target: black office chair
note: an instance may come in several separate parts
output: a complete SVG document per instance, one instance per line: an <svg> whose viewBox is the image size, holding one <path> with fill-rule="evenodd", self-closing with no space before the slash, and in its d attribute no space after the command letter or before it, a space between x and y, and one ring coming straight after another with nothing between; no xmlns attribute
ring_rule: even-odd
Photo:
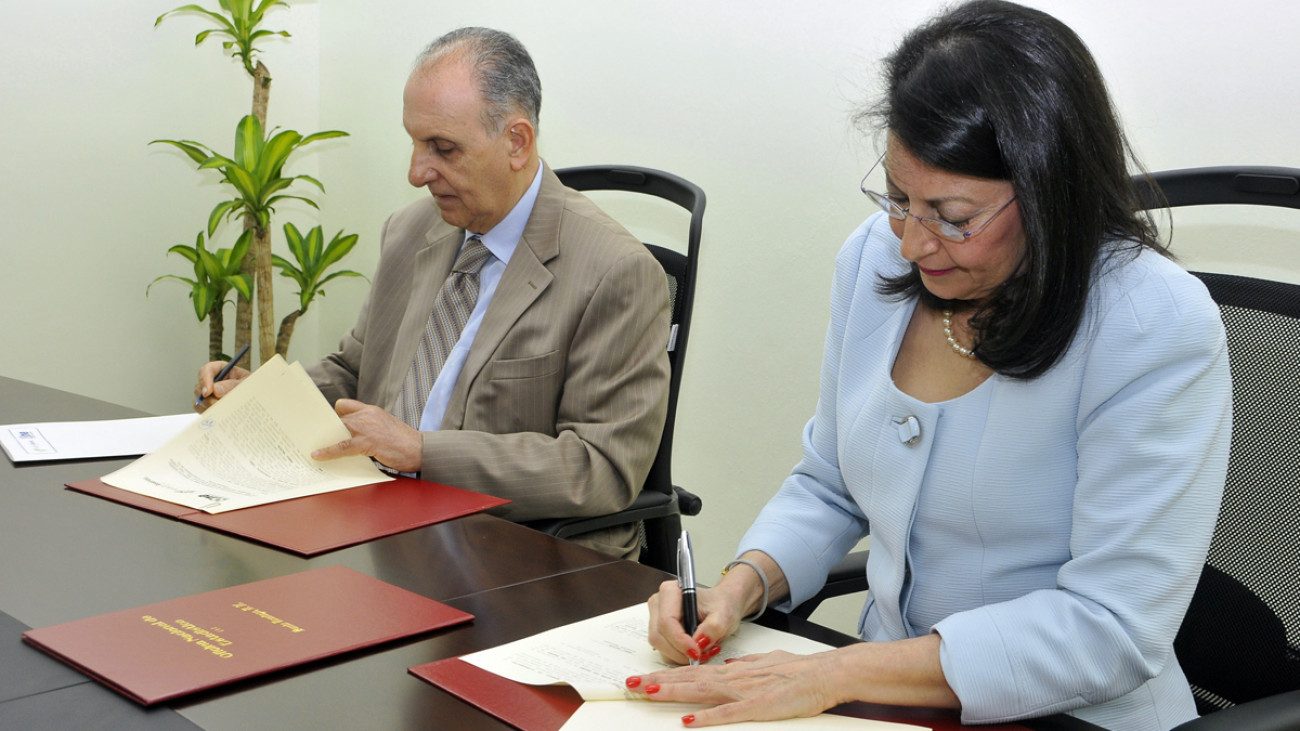
<svg viewBox="0 0 1300 731"><path fill-rule="evenodd" d="M1197 272L1220 307L1227 334L1232 372L1234 424L1225 492L1207 562L1175 643L1175 652L1191 684L1201 718L1180 725L1176 731L1295 731L1300 728L1300 374L1300 285L1233 275ZM1265 167L1216 167L1162 172L1133 178L1142 205L1147 209L1214 204L1237 204L1300 208L1300 169ZM834 569L823 591L791 612L806 619L824 599L866 589L866 552L856 552Z"/></svg>
<svg viewBox="0 0 1300 731"><path fill-rule="evenodd" d="M1227 333L1233 381L1234 425L1225 492L1207 562L1175 643L1175 651L1189 679L1202 717L1179 727L1179 731L1208 731L1216 729L1294 731L1300 728L1300 415L1300 285L1233 275L1197 272L1219 305ZM1300 209L1300 169L1268 167L1216 167L1162 172L1133 180L1146 208L1218 204L1260 205Z"/></svg>
<svg viewBox="0 0 1300 731"><path fill-rule="evenodd" d="M681 515L698 515L703 505L700 498L671 482L671 458L675 415L691 319L702 221L706 198L701 188L679 177L662 171L632 166L587 166L555 170L556 174L565 185L581 191L612 190L645 194L665 199L690 211L686 254L648 243L647 247L663 267L668 278L672 328L668 345L671 372L667 416L658 450L641 492L631 506L617 513L598 517L549 519L530 522L530 526L561 538L568 538L590 531L637 522L642 544L640 562L671 573L676 573L676 545L681 532Z"/></svg>

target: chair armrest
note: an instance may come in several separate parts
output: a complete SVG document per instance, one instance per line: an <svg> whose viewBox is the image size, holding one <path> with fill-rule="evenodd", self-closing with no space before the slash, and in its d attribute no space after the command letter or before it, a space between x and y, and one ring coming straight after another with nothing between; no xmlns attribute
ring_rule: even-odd
<svg viewBox="0 0 1300 731"><path fill-rule="evenodd" d="M815 595L790 611L792 615L807 619L824 600L835 597L867 590L866 565L869 551L851 552L835 567L830 572L821 590Z"/></svg>
<svg viewBox="0 0 1300 731"><path fill-rule="evenodd" d="M600 516L559 518L528 521L525 525L560 538L568 538L588 532L651 519L670 516L677 512L677 501L674 496L651 490L643 490L628 508L618 512Z"/></svg>
<svg viewBox="0 0 1300 731"><path fill-rule="evenodd" d="M685 516L696 516L701 512L702 506L702 499L693 493L678 486L674 485L673 490L677 500L679 512Z"/></svg>
<svg viewBox="0 0 1300 731"><path fill-rule="evenodd" d="M1293 731L1300 728L1300 689L1255 700L1209 714L1177 726L1173 731Z"/></svg>

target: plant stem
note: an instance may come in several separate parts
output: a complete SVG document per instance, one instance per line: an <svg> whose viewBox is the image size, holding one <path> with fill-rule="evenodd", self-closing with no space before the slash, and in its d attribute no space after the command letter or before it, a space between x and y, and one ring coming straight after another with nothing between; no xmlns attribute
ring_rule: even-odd
<svg viewBox="0 0 1300 731"><path fill-rule="evenodd" d="M260 362L266 362L274 353L275 343L273 339L274 325L274 310L270 240L269 229L257 229L249 255L254 260L254 276L257 302L259 354ZM258 120L263 129L267 129L267 113L271 80L268 68L259 60L254 68L252 113Z"/></svg>
<svg viewBox="0 0 1300 731"><path fill-rule="evenodd" d="M264 363L274 355L276 346L272 273L271 244L270 230L257 227L255 231L251 248L254 258L258 324L258 346L260 362Z"/></svg>
<svg viewBox="0 0 1300 731"><path fill-rule="evenodd" d="M288 357L287 353L291 339L293 334L297 319L305 313L301 309L290 312L281 322L276 344L276 352L284 358Z"/></svg>
<svg viewBox="0 0 1300 731"><path fill-rule="evenodd" d="M223 331L224 327L223 318L223 302L219 302L208 315L209 323L209 361L221 360L222 353Z"/></svg>
<svg viewBox="0 0 1300 731"><path fill-rule="evenodd" d="M252 337L253 302L236 293L236 318L234 347L236 351L244 345L251 343ZM255 268L252 246L241 264L240 271L254 278ZM245 227L250 227L246 220Z"/></svg>
<svg viewBox="0 0 1300 731"><path fill-rule="evenodd" d="M251 113L257 118L263 129L267 129L266 122L271 80L268 69L262 62L258 60L253 79L253 100Z"/></svg>

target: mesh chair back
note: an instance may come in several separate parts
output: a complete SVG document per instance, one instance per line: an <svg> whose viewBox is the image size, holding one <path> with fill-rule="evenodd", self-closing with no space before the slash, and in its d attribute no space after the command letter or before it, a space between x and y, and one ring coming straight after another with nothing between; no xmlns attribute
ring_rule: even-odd
<svg viewBox="0 0 1300 731"><path fill-rule="evenodd" d="M1300 375L1300 285L1233 275L1197 272L1219 305L1227 334L1233 385L1233 432L1225 492L1205 569L1175 643L1175 651L1189 679L1201 714L1300 688ZM1300 207L1300 170L1273 168L1208 168L1155 174L1151 179L1134 180L1149 207L1227 203Z"/></svg>
<svg viewBox="0 0 1300 731"><path fill-rule="evenodd" d="M681 371L689 325L690 304L686 295L688 281L693 283L691 259L684 254L652 244L645 244L663 267L667 278L671 308L672 340L669 345L668 356L671 370L670 393L667 418L654 464L647 477L646 488L672 494L673 490L671 475L671 452L678 392L680 387Z"/></svg>

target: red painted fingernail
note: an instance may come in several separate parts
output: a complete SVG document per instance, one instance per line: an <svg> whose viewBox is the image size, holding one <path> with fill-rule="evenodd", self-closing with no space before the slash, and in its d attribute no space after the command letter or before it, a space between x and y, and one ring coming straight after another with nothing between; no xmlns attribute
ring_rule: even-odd
<svg viewBox="0 0 1300 731"><path fill-rule="evenodd" d="M720 653L721 649L721 645L715 645L706 652L706 658L711 658L715 656Z"/></svg>
<svg viewBox="0 0 1300 731"><path fill-rule="evenodd" d="M659 684L649 684L645 686L644 691L648 694L653 694L659 692L660 688Z"/></svg>
<svg viewBox="0 0 1300 731"><path fill-rule="evenodd" d="M632 688L638 687L641 683L641 678L634 676L626 679L626 683L627 687Z"/></svg>
<svg viewBox="0 0 1300 731"><path fill-rule="evenodd" d="M704 649L706 647L712 642L710 638L706 635L702 635L696 639L696 643L700 649Z"/></svg>
<svg viewBox="0 0 1300 731"><path fill-rule="evenodd" d="M728 658L724 660L724 664L729 664L735 661L737 659L735 658Z"/></svg>
<svg viewBox="0 0 1300 731"><path fill-rule="evenodd" d="M695 722L695 717L693 714L689 714L682 717L682 721L683 725L689 725Z"/></svg>
<svg viewBox="0 0 1300 731"><path fill-rule="evenodd" d="M698 661L700 658L700 653L694 648L689 648L685 653L692 659Z"/></svg>

